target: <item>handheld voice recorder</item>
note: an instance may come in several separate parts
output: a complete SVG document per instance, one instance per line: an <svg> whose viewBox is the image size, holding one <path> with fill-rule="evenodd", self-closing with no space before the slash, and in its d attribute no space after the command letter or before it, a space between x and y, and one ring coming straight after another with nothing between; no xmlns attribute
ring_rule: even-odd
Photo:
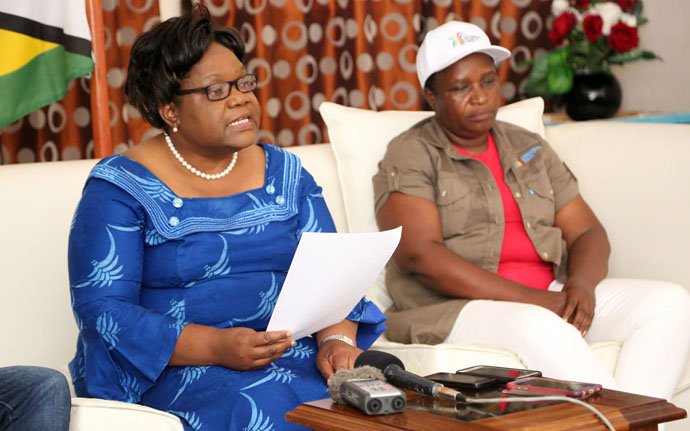
<svg viewBox="0 0 690 431"><path fill-rule="evenodd" d="M368 415L378 415L402 412L406 405L406 396L404 392L397 388L385 382L375 379L353 379L343 382L341 389L341 397L348 403Z"/></svg>

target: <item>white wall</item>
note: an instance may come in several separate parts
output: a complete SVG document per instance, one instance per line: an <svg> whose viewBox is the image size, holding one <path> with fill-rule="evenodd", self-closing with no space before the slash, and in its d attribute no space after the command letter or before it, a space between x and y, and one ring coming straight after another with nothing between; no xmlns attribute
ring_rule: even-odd
<svg viewBox="0 0 690 431"><path fill-rule="evenodd" d="M631 62L613 69L621 84L623 91L622 111L657 111L663 113L690 113L690 24L690 0L644 0L644 14L650 21L640 28L640 37L641 47L655 52L664 61L644 61Z"/></svg>

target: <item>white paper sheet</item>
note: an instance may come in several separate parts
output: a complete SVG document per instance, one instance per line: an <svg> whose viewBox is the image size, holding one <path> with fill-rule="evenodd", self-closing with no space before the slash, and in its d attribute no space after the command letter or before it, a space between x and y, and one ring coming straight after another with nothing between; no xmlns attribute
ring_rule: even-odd
<svg viewBox="0 0 690 431"><path fill-rule="evenodd" d="M402 227L386 231L371 233L317 233L305 232L302 236L268 326L267 330L290 330L294 339L299 339L339 322L344 319L372 285L392 255L400 240Z"/></svg>

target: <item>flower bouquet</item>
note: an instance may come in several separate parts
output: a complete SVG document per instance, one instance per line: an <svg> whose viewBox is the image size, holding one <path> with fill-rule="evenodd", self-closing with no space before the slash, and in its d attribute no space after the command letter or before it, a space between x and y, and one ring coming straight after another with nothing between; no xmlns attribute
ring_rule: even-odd
<svg viewBox="0 0 690 431"><path fill-rule="evenodd" d="M643 10L642 0L616 0L612 1L590 0L553 0L552 7L553 23L548 35L556 48L535 59L524 90L529 94L547 97L568 93L572 87L574 74L609 73L609 64L620 64L641 59L654 59L658 58L653 52L639 49L638 27L648 21L642 16Z"/></svg>

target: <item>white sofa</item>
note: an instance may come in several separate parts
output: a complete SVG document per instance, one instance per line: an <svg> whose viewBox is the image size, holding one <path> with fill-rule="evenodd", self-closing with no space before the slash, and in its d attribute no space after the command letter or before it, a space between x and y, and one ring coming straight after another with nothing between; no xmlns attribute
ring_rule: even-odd
<svg viewBox="0 0 690 431"><path fill-rule="evenodd" d="M631 123L602 121L563 124L545 128L546 137L579 178L582 193L607 228L613 248L610 276L671 280L690 289L690 230L687 226L690 219L690 174L681 163L690 159L690 125ZM70 221L85 179L95 160L0 166L0 317L0 366L19 364L43 365L63 370L74 352L77 329L71 314L66 261L67 240ZM377 155L365 163L347 155L348 142L361 157L372 143L407 127L427 113L376 113L326 104L321 108L333 143L292 148L324 189L324 194L339 231L355 231L373 220L372 204L351 188L357 186L366 191ZM401 357L408 369L422 375L438 371L450 371L474 364L489 364L524 367L518 355L501 349L466 345L405 345L389 342L383 336L374 346ZM180 422L172 415L144 407L115 402L74 397L71 430L183 430ZM690 374L687 369L671 402L685 409L690 408ZM602 343L591 347L609 367L614 367L619 347L616 343ZM391 302L379 282L368 295L384 307ZM690 420L669 423L667 430L690 430ZM347 133L357 133L360 137L355 143ZM354 221L358 216L366 221L359 225ZM690 328L677 328L686 334ZM370 150L378 154L382 148Z"/></svg>

